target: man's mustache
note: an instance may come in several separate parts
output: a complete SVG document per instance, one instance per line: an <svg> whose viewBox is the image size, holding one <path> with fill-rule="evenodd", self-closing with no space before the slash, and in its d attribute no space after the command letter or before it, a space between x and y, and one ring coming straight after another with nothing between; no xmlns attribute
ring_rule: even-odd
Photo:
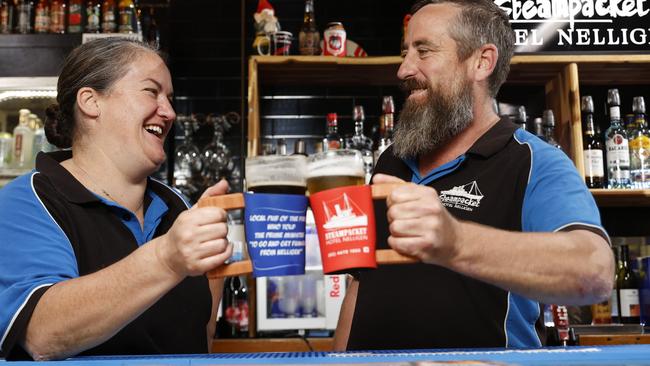
<svg viewBox="0 0 650 366"><path fill-rule="evenodd" d="M399 85L399 86L401 90L405 93L409 93L413 90L420 89L427 89L429 88L429 84L425 81L421 81L414 78L408 78L410 79L402 80Z"/></svg>

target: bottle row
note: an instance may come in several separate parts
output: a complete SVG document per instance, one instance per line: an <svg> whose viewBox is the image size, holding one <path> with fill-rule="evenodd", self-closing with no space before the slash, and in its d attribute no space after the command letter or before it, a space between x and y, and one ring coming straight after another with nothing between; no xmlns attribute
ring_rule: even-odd
<svg viewBox="0 0 650 366"><path fill-rule="evenodd" d="M609 89L607 97L607 103L610 125L602 135L594 119L594 105L592 96L583 96L581 102L584 135L583 142L584 171L586 183L589 188L646 189L650 188L650 130L648 130L644 97L640 96L634 97L631 114L627 114L622 119L620 96L618 89Z"/></svg>
<svg viewBox="0 0 650 366"><path fill-rule="evenodd" d="M333 112L326 115L326 132L322 139L314 144L313 148L314 152L342 149L358 150L363 158L365 181L369 182L374 166L382 152L392 143L393 137L395 105L392 96L383 96L382 101L381 112L378 123L373 125L371 129L370 137L365 134L366 119L363 105L355 105L352 112L354 127L353 133L344 136L339 131L338 113ZM275 144L267 142L262 144L262 155L287 155L288 150L284 139L279 139ZM294 145L293 154L307 155L304 140L296 140Z"/></svg>
<svg viewBox="0 0 650 366"><path fill-rule="evenodd" d="M19 123L14 129L12 134L5 132L0 132L0 170L11 169L22 171L30 169L34 167L35 157L41 151L53 151L55 148L46 141L42 120L37 115L32 113L29 109L21 109L19 112Z"/></svg>
<svg viewBox="0 0 650 366"><path fill-rule="evenodd" d="M27 34L34 33L44 34L49 33L58 34L71 33L143 33L145 40L155 42L159 41L159 33L152 9L147 13L143 15L138 7L136 2L132 0L85 0L0 0L0 33L6 34L11 33Z"/></svg>

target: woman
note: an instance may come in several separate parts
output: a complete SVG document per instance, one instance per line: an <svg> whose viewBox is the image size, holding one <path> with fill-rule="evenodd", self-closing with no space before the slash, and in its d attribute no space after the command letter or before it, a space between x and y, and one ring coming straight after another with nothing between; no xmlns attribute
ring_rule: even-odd
<svg viewBox="0 0 650 366"><path fill-rule="evenodd" d="M175 118L171 100L173 91L170 74L162 58L145 44L119 38L107 38L87 43L73 50L66 60L58 81L57 104L47 109L46 131L49 142L67 150L38 156L34 171L13 181L0 191L0 347L0 356L10 359L27 355L38 360L62 358L78 354L205 353L214 334L218 295L212 298L205 272L223 264L233 251L227 243L226 213L218 208L188 208L182 198L166 185L149 178L165 160L163 144ZM228 185L223 181L205 191L204 196L225 193ZM214 282L212 294L221 294L222 282Z"/></svg>

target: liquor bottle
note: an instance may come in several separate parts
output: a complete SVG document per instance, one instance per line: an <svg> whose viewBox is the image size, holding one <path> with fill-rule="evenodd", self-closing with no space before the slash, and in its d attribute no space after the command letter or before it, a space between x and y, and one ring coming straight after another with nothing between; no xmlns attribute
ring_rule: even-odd
<svg viewBox="0 0 650 366"><path fill-rule="evenodd" d="M33 162L40 151L46 151L46 147L47 141L45 134L44 127L42 122L39 117L34 116L34 121L35 125L33 143L33 153L32 160Z"/></svg>
<svg viewBox="0 0 650 366"><path fill-rule="evenodd" d="M382 114L380 118L379 131L379 138L376 144L374 152L374 163L378 161L379 157L388 147L392 142L393 138L394 116L395 107L392 96L384 96L382 102Z"/></svg>
<svg viewBox="0 0 650 366"><path fill-rule="evenodd" d="M620 96L617 89L610 89L608 92L607 102L609 107L610 121L610 126L605 132L608 181L608 188L630 188L629 153L629 146L627 134L621 123L620 116Z"/></svg>
<svg viewBox="0 0 650 366"><path fill-rule="evenodd" d="M519 125L523 130L526 130L527 120L527 114L525 106L524 107L523 105L518 107L517 114L515 117L515 124Z"/></svg>
<svg viewBox="0 0 650 366"><path fill-rule="evenodd" d="M39 0L36 6L35 13L35 20L34 29L36 33L48 33L50 30L50 5L48 0Z"/></svg>
<svg viewBox="0 0 650 366"><path fill-rule="evenodd" d="M363 106L358 105L353 107L353 119L355 124L354 129L354 134L346 139L344 145L346 149L353 149L361 152L364 165L364 170L367 185L369 183L372 172L373 164L372 141L371 139L364 135L364 127L365 115Z"/></svg>
<svg viewBox="0 0 650 366"><path fill-rule="evenodd" d="M25 169L31 167L32 163L34 132L29 126L29 119L30 111L27 109L21 109L19 112L19 124L15 128L13 132L14 137L13 154L12 159L14 168Z"/></svg>
<svg viewBox="0 0 650 366"><path fill-rule="evenodd" d="M592 96L583 96L581 102L582 116L584 121L585 131L583 138L583 151L585 175L585 179L586 185L590 188L604 188L605 184L604 171L604 160L603 162L604 152L603 145L600 140L600 136L596 134L593 115L594 111L594 106Z"/></svg>
<svg viewBox="0 0 650 366"><path fill-rule="evenodd" d="M552 305L553 318L556 330L557 330L558 338L562 346L567 346L570 339L569 330L569 324L568 311L565 305Z"/></svg>
<svg viewBox="0 0 650 366"><path fill-rule="evenodd" d="M65 33L66 27L65 28L66 16L66 10L67 6L65 0L52 0L50 4L50 33L61 34Z"/></svg>
<svg viewBox="0 0 650 366"><path fill-rule="evenodd" d="M102 22L101 27L103 33L114 33L117 31L116 12L117 8L114 0L104 0L102 4Z"/></svg>
<svg viewBox="0 0 650 366"><path fill-rule="evenodd" d="M248 336L248 325L249 321L248 304L248 289L246 283L246 278L243 276L235 276L227 278L224 284L224 296L223 306L227 327L226 334L222 335L228 338L244 338Z"/></svg>
<svg viewBox="0 0 650 366"><path fill-rule="evenodd" d="M82 13L83 7L82 0L69 0L68 5L67 28L67 32L71 34L78 33L82 33L83 29L82 20Z"/></svg>
<svg viewBox="0 0 650 366"><path fill-rule="evenodd" d="M316 25L314 11L314 0L305 0L305 9L303 21L299 34L299 51L301 55L320 55L320 35Z"/></svg>
<svg viewBox="0 0 650 366"><path fill-rule="evenodd" d="M18 0L16 3L17 20L15 32L17 33L26 34L33 33L34 28L33 27L34 5L33 1L29 0Z"/></svg>
<svg viewBox="0 0 650 366"><path fill-rule="evenodd" d="M630 173L632 188L641 189L650 188L650 131L648 130L647 121L645 113L645 106L644 97L638 96L633 98L634 124L635 127L629 135L630 167Z"/></svg>
<svg viewBox="0 0 650 366"><path fill-rule="evenodd" d="M118 11L119 15L118 22L118 33L134 33L138 31L137 26L137 21L136 10L135 5L133 0L120 0L118 4Z"/></svg>
<svg viewBox="0 0 650 366"><path fill-rule="evenodd" d="M553 111L550 109L546 109L543 114L543 132L546 142L551 145L561 150L562 149L558 142L556 141L554 136L555 134L555 121Z"/></svg>
<svg viewBox="0 0 650 366"><path fill-rule="evenodd" d="M339 134L338 131L337 113L327 113L327 133L323 140L323 151L333 150L342 148L343 144L343 140Z"/></svg>
<svg viewBox="0 0 650 366"><path fill-rule="evenodd" d="M281 138L277 142L276 155L285 156L289 155L288 154L288 150L286 140Z"/></svg>
<svg viewBox="0 0 650 366"><path fill-rule="evenodd" d="M86 3L86 8L85 10L86 14L86 18L85 33L99 33L101 29L101 2L94 0L88 0Z"/></svg>
<svg viewBox="0 0 650 366"><path fill-rule="evenodd" d="M639 288L639 281L636 274L634 272L630 267L629 258L629 247L626 245L621 245L621 265L618 270L617 277L617 285L619 293L619 301L620 319L621 323L636 324L640 324L640 311Z"/></svg>
<svg viewBox="0 0 650 366"><path fill-rule="evenodd" d="M15 9L14 0L0 0L0 33L5 34L12 33L14 25Z"/></svg>
<svg viewBox="0 0 650 366"><path fill-rule="evenodd" d="M536 136L546 142L546 138L544 134L543 122L543 118L538 117L533 120L533 132Z"/></svg>

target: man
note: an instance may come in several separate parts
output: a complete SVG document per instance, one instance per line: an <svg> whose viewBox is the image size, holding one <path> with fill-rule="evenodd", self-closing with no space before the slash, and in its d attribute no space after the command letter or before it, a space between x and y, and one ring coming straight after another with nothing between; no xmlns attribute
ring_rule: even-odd
<svg viewBox="0 0 650 366"><path fill-rule="evenodd" d="M483 347L536 347L544 344L543 337L536 330L540 313L539 303L587 304L605 300L611 292L614 266L606 232L601 228L597 207L571 162L563 153L496 115L492 107L492 101L508 74L514 38L506 15L490 0L428 0L414 4L403 48L403 62L397 74L408 96L401 113L393 144L378 161L374 183L411 181L391 193L387 200L387 211L377 208L378 242L421 261L417 264L381 267L375 271L360 272L350 283L343 306L335 339L335 348L352 350L371 349Z"/></svg>

